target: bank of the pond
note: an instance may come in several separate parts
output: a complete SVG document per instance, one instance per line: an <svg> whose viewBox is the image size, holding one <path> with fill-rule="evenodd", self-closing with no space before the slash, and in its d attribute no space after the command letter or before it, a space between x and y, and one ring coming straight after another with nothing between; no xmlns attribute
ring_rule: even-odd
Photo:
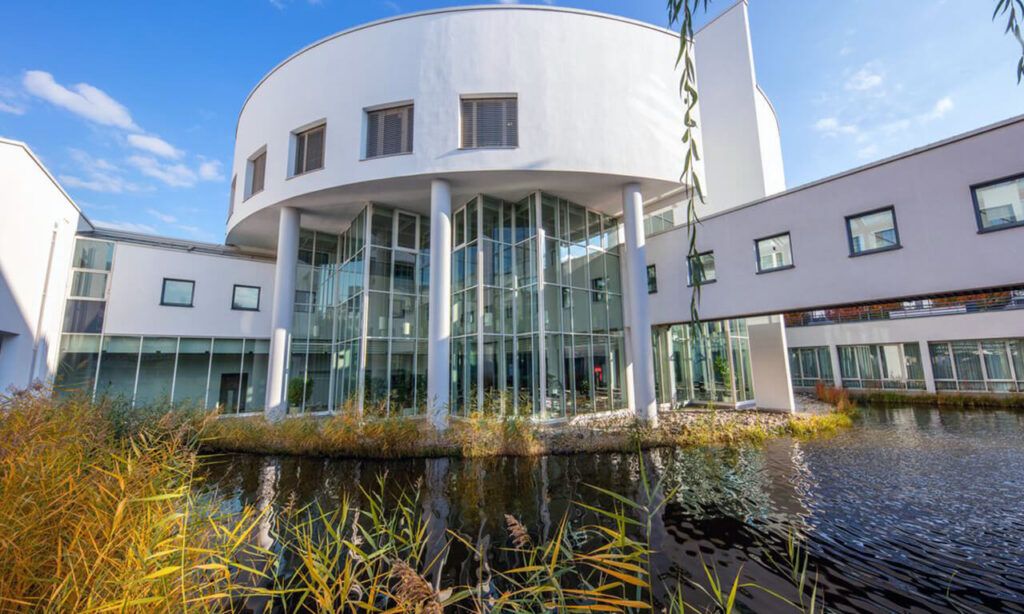
<svg viewBox="0 0 1024 614"><path fill-rule="evenodd" d="M294 417L273 424L261 416L243 417L226 417L207 423L203 432L203 449L209 452L233 452L383 459L427 457L532 456L589 452L626 452L659 447L754 443L773 437L789 435L802 436L829 435L852 424L848 414L837 412L790 414L752 410L683 409L660 412L658 426L653 428L640 425L628 414L598 416L557 423L539 423L526 419L502 419L484 416L453 419L448 429L441 433L424 420L403 418L363 419L349 413L326 416Z"/></svg>
<svg viewBox="0 0 1024 614"><path fill-rule="evenodd" d="M959 409L993 409L1024 410L1024 394L1000 393L982 393L976 394L885 391L852 391L847 392L852 401L875 406L917 406Z"/></svg>

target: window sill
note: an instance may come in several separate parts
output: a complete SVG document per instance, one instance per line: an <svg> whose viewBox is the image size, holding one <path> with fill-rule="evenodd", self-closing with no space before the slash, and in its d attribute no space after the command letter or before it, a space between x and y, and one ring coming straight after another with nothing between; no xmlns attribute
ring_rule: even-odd
<svg viewBox="0 0 1024 614"><path fill-rule="evenodd" d="M998 225L979 229L977 234L986 234L1014 228L1024 227L1024 220L1016 222Z"/></svg>
<svg viewBox="0 0 1024 614"><path fill-rule="evenodd" d="M325 166L320 167L315 169L308 170L301 173L289 175L286 179L286 181L293 180L291 179L302 177L324 170Z"/></svg>
<svg viewBox="0 0 1024 614"><path fill-rule="evenodd" d="M849 257L852 258L886 252L898 250L904 248L900 243L899 245L858 252L849 254Z"/></svg>
<svg viewBox="0 0 1024 614"><path fill-rule="evenodd" d="M170 303L160 302L160 306L174 307L185 308L193 308L195 304L180 304Z"/></svg>
<svg viewBox="0 0 1024 614"><path fill-rule="evenodd" d="M232 306L232 311L258 312L261 310L258 308L245 308Z"/></svg>
<svg viewBox="0 0 1024 614"><path fill-rule="evenodd" d="M376 156L372 156L360 158L360 162L363 162L388 158L392 158L396 157L412 155L414 151L410 151L406 152L402 152L390 154L384 154Z"/></svg>
<svg viewBox="0 0 1024 614"><path fill-rule="evenodd" d="M770 273L788 270L794 269L796 265L789 265L767 269L760 269L756 271L757 275Z"/></svg>
<svg viewBox="0 0 1024 614"><path fill-rule="evenodd" d="M242 203L246 202L253 197L258 195L263 192L265 188L263 188L258 191L254 192L251 193L243 198Z"/></svg>
<svg viewBox="0 0 1024 614"><path fill-rule="evenodd" d="M520 148L518 145L511 145L509 146L460 146L458 149L461 151L490 150L512 150Z"/></svg>
<svg viewBox="0 0 1024 614"><path fill-rule="evenodd" d="M712 280L708 280L703 282L699 284L700 288L717 282L717 278ZM691 283L687 283L687 287L690 288L696 287Z"/></svg>

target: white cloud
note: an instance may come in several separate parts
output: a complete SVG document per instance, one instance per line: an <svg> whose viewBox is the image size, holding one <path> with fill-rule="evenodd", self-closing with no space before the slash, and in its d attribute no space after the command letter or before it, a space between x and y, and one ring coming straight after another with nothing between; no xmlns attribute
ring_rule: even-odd
<svg viewBox="0 0 1024 614"><path fill-rule="evenodd" d="M853 91L865 91L879 86L883 83L883 79L882 75L866 66L856 72L847 79L844 85L845 89Z"/></svg>
<svg viewBox="0 0 1024 614"><path fill-rule="evenodd" d="M224 179L222 172L222 163L218 160L207 160L203 159L198 168L198 174L200 179L206 181L219 181Z"/></svg>
<svg viewBox="0 0 1024 614"><path fill-rule="evenodd" d="M158 234L155 228L149 225L132 222L120 221L92 220L93 224L97 226L115 230L148 234Z"/></svg>
<svg viewBox="0 0 1024 614"><path fill-rule="evenodd" d="M931 110L920 115L918 119L922 122L928 122L942 118L954 108L954 104L952 98L947 96L937 101Z"/></svg>
<svg viewBox="0 0 1024 614"><path fill-rule="evenodd" d="M128 143L133 147L143 150L161 157L176 160L180 159L184 153L159 137L151 135L134 134L130 134L127 138Z"/></svg>
<svg viewBox="0 0 1024 614"><path fill-rule="evenodd" d="M198 179L196 173L181 163L170 164L161 162L152 157L137 155L129 156L127 161L145 175L155 178L172 187L193 187Z"/></svg>
<svg viewBox="0 0 1024 614"><path fill-rule="evenodd" d="M25 112L25 108L11 104L0 100L0 112L8 113L16 115L23 115Z"/></svg>
<svg viewBox="0 0 1024 614"><path fill-rule="evenodd" d="M858 128L854 125L841 123L836 117L826 117L818 120L813 126L814 129L826 136L832 137L840 135L854 135L858 133Z"/></svg>
<svg viewBox="0 0 1024 614"><path fill-rule="evenodd" d="M847 56L851 54L854 50L850 45L845 45L838 50L838 55L843 56Z"/></svg>
<svg viewBox="0 0 1024 614"><path fill-rule="evenodd" d="M97 192L110 193L138 192L144 189L134 183L128 181L121 175L122 171L118 166L102 158L96 158L79 149L69 148L69 155L76 162L82 174L61 174L58 178L65 187L84 189Z"/></svg>
<svg viewBox="0 0 1024 614"><path fill-rule="evenodd" d="M151 208L146 211L152 216L165 223L176 223L177 219L175 216L163 213L155 209Z"/></svg>
<svg viewBox="0 0 1024 614"><path fill-rule="evenodd" d="M28 92L53 104L66 109L77 115L99 124L113 126L129 130L139 130L127 109L100 89L85 83L73 85L73 91L57 83L51 74L43 71L32 70L25 73L22 83Z"/></svg>

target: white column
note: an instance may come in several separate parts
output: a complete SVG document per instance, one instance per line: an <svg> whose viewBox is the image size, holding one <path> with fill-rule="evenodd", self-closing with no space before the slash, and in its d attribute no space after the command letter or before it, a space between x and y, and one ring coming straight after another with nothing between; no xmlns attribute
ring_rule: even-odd
<svg viewBox="0 0 1024 614"><path fill-rule="evenodd" d="M450 390L451 290L452 223L451 218L451 186L446 180L436 179L431 182L430 273L429 302L427 408L429 421L437 428L442 430L447 427Z"/></svg>
<svg viewBox="0 0 1024 614"><path fill-rule="evenodd" d="M925 379L926 392L935 394L937 391L930 354L929 346L927 340L921 340L918 342L923 372ZM1018 378L1020 377L1018 373Z"/></svg>
<svg viewBox="0 0 1024 614"><path fill-rule="evenodd" d="M628 270L629 316L635 405L634 409L637 419L652 426L657 424L657 407L655 393L650 317L646 281L646 242L643 226L643 209L642 194L638 183L630 183L623 186L623 203L625 234L625 242Z"/></svg>
<svg viewBox="0 0 1024 614"><path fill-rule="evenodd" d="M291 331L293 318L300 221L300 214L297 209L290 207L282 207L280 211L275 276L275 282L272 312L272 327L270 343L265 414L270 421L282 420L287 411L287 370Z"/></svg>
<svg viewBox="0 0 1024 614"><path fill-rule="evenodd" d="M758 408L791 412L795 411L795 402L792 384L784 322L782 315L772 315L747 318L751 367L755 401Z"/></svg>

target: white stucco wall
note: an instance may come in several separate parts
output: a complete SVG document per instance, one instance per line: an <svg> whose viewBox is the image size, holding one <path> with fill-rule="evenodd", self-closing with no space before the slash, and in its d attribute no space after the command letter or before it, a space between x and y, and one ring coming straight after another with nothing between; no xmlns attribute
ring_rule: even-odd
<svg viewBox="0 0 1024 614"><path fill-rule="evenodd" d="M767 99L757 86L748 20L747 3L742 1L732 6L695 34L695 55L700 112L699 122L705 174L705 204L700 210L700 215L709 215L785 189L777 120Z"/></svg>
<svg viewBox="0 0 1024 614"><path fill-rule="evenodd" d="M274 264L269 262L118 242L116 247L103 333L110 335L124 335L269 338L270 333L271 307L273 292ZM163 278L195 280L193 308L160 306ZM232 294L234 284L257 286L261 288L260 311L232 310Z"/></svg>
<svg viewBox="0 0 1024 614"><path fill-rule="evenodd" d="M252 235L267 232L271 222L249 220L256 212L283 203L303 207L305 224L311 211L336 212L370 199L396 204L416 196L425 207L430 177L450 178L455 201L468 191L548 189L567 197L590 194L579 201L621 211L620 188L626 181L641 180L647 197L677 187L682 161L682 109L675 66L679 38L672 32L623 18L552 7L488 6L435 11L372 24L331 37L296 54L267 75L247 100L239 118L232 172L238 177L234 213L228 223L229 242L259 241ZM460 150L459 95L514 94L518 97L519 147L510 149ZM413 153L363 161L365 108L410 101L416 106ZM320 119L327 123L325 168L288 180L290 133ZM265 191L243 201L247 159L264 145L268 149ZM705 80L734 80L730 73L711 74ZM715 55L733 53L730 39ZM326 190L319 198L307 195Z"/></svg>
<svg viewBox="0 0 1024 614"><path fill-rule="evenodd" d="M970 185L1024 172L1024 115L1002 123L705 218L698 230L698 249L714 251L717 281L702 288L701 319L719 319L1012 285L1024 284L1024 226L986 233L978 233ZM686 287L687 229L683 227L648 238L647 260L657 265L660 291L650 301L653 324L676 323L688 320L690 289ZM845 217L890 205L894 206L902 249L854 257L850 257ZM789 231L795 268L757 275L754 239Z"/></svg>
<svg viewBox="0 0 1024 614"><path fill-rule="evenodd" d="M786 411L793 411L795 407L788 359L787 340L781 316L762 316L748 319L747 324L749 339L751 370L756 404L758 408Z"/></svg>
<svg viewBox="0 0 1024 614"><path fill-rule="evenodd" d="M48 381L56 365L65 293L75 234L84 220L75 205L24 144L0 139L0 336L0 393L6 392L9 387L24 388L33 380Z"/></svg>

